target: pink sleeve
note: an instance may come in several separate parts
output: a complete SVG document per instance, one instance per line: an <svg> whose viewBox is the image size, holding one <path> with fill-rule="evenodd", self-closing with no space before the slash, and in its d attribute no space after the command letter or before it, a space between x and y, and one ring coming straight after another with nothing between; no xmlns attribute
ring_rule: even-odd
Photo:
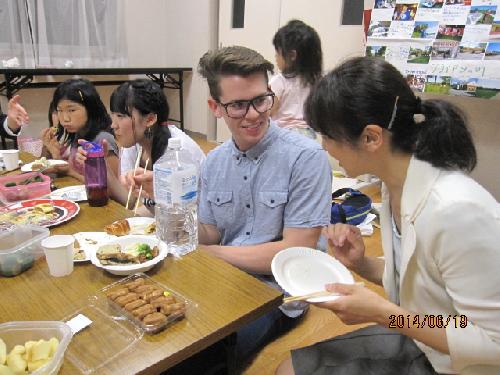
<svg viewBox="0 0 500 375"><path fill-rule="evenodd" d="M269 83L270 86L272 90L276 95L279 98L281 98L283 94L284 88L284 77L280 74L275 74L271 79Z"/></svg>

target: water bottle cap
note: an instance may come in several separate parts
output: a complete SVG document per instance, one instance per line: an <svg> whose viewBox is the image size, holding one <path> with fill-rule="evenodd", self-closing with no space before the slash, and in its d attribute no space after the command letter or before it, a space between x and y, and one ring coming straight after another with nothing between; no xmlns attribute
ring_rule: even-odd
<svg viewBox="0 0 500 375"><path fill-rule="evenodd" d="M83 149L87 152L87 158L105 157L104 156L104 150L102 146L98 143L92 142L86 142L81 145Z"/></svg>
<svg viewBox="0 0 500 375"><path fill-rule="evenodd" d="M179 138L173 137L168 140L168 147L171 148L177 149L181 148L181 139Z"/></svg>

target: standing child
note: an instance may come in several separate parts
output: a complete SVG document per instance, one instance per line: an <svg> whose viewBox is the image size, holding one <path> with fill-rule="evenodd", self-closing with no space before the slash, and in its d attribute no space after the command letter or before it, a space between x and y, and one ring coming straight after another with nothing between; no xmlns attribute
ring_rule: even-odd
<svg viewBox="0 0 500 375"><path fill-rule="evenodd" d="M274 76L270 81L271 90L276 94L275 103L270 117L281 127L296 131L311 138L316 139L316 134L304 120L303 111L303 106L311 88L322 75L322 55L321 42L319 36L315 30L300 20L291 20L277 31L273 39L273 44L276 51L276 61L281 73Z"/></svg>

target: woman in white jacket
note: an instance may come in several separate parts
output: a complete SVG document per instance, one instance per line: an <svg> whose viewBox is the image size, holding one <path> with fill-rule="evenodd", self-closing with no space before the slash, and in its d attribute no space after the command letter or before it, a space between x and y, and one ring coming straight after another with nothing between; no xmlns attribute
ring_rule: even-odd
<svg viewBox="0 0 500 375"><path fill-rule="evenodd" d="M336 284L327 285L325 289L345 295L318 306L333 310L345 324L373 322L377 324L309 347L292 351L292 360L284 361L277 373L316 374L500 374L500 212L497 200L467 175L476 165L476 152L463 115L458 109L445 101L421 99L415 96L397 69L382 59L372 58L354 58L343 63L322 79L306 101L305 110L310 125L323 135L324 148L353 176L369 173L379 176L383 182L383 206L381 217L384 259L365 256L363 240L357 227L340 224L329 226L327 234L333 255L351 270L371 281L384 286L389 300L361 286Z"/></svg>

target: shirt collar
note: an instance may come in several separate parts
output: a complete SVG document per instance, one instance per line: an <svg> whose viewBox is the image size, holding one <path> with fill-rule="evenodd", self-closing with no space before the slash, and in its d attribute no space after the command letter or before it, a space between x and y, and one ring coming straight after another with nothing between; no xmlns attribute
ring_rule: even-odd
<svg viewBox="0 0 500 375"><path fill-rule="evenodd" d="M237 147L233 138L231 143L232 149L232 156L235 160L238 165L245 156L255 164L258 164L268 147L273 143L277 136L278 132L278 128L274 123L270 121L268 130L262 139L254 146L250 149L244 152L240 151Z"/></svg>

